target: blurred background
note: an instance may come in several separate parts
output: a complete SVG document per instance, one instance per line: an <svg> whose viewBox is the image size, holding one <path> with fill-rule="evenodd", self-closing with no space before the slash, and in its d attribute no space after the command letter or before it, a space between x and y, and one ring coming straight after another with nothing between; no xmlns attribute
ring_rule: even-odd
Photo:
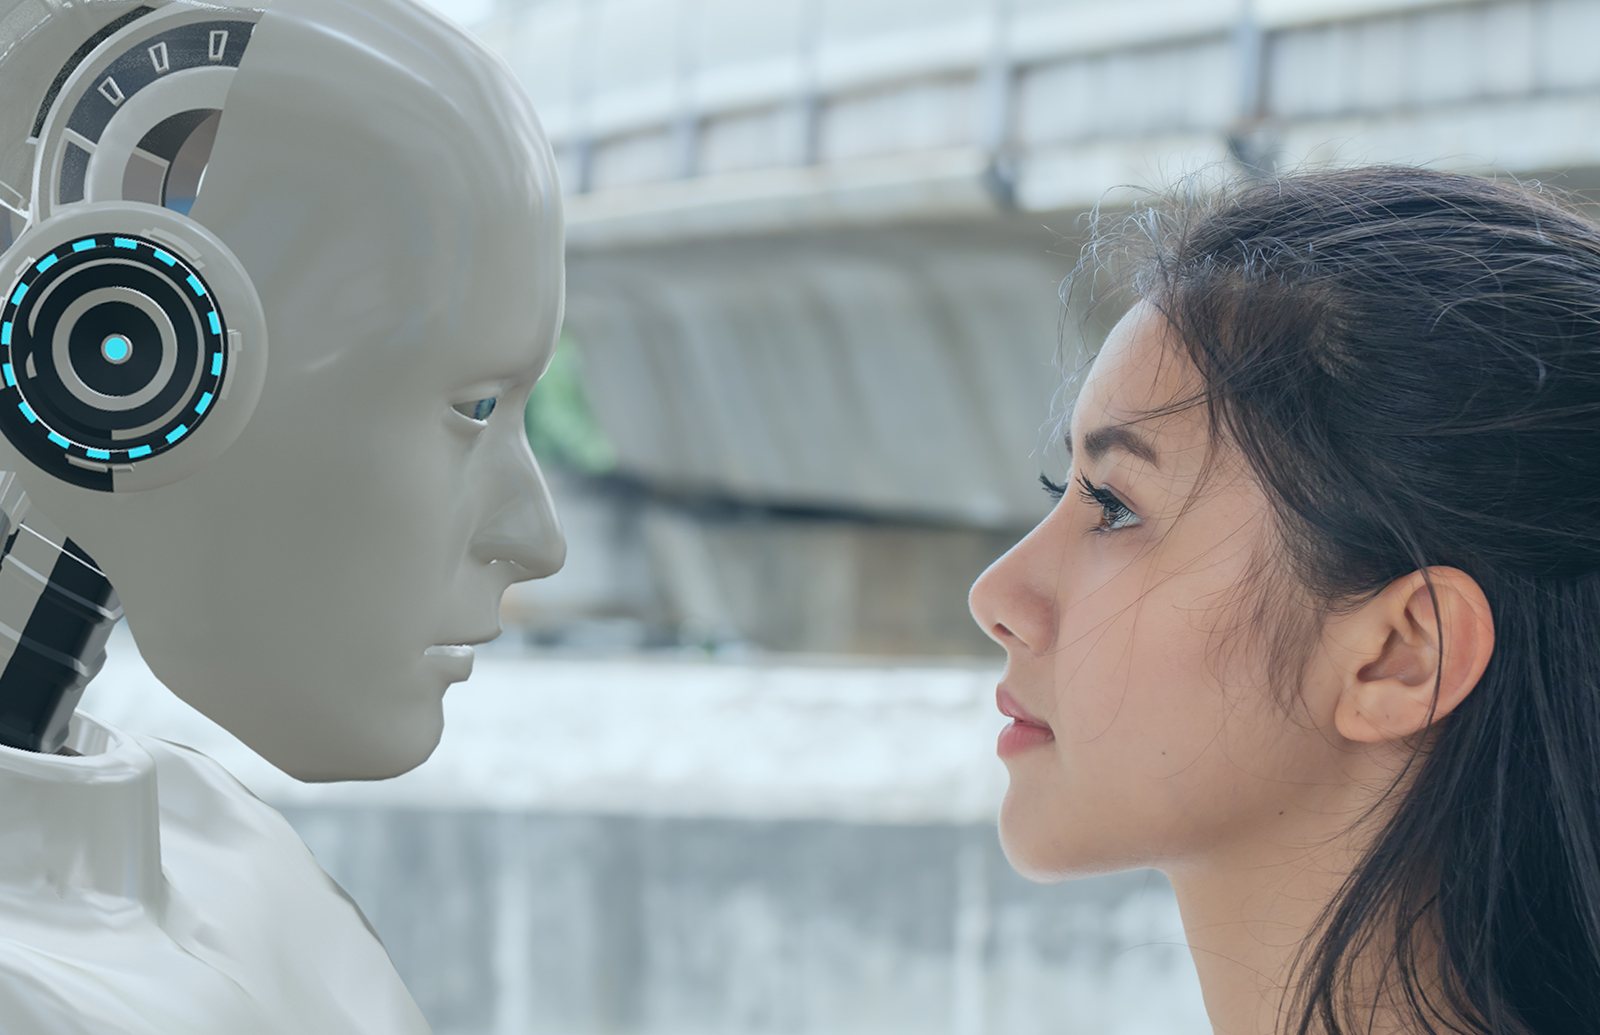
<svg viewBox="0 0 1600 1035"><path fill-rule="evenodd" d="M1396 161L1538 179L1580 193L1600 186L1600 1L1563 0L432 0L432 5L501 55L532 95L559 156L568 206L569 302L562 344L525 417L570 541L565 571L507 594L502 639L481 649L474 677L449 692L445 743L425 767L381 785L311 786L290 782L159 688L123 629L84 706L105 720L190 742L219 758L291 818L323 863L364 907L439 1034L862 1035L1181 1035L1209 1032L1170 888L1153 870L1044 887L1017 877L999 849L994 822L1006 785L993 692L1005 659L967 615L967 587L1047 511L1035 477L1063 469L1048 432L1063 404L1061 379L1119 313L1067 312L1057 292L1082 243L1083 213L1200 169L1252 177L1314 164Z"/></svg>

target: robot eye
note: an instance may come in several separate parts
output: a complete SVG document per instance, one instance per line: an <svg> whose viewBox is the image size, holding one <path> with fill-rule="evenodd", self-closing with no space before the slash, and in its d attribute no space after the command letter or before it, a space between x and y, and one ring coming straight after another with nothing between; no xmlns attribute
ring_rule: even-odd
<svg viewBox="0 0 1600 1035"><path fill-rule="evenodd" d="M458 412L471 419L482 422L487 420L494 409L497 401L496 397L488 397L464 403L453 404L453 408Z"/></svg>

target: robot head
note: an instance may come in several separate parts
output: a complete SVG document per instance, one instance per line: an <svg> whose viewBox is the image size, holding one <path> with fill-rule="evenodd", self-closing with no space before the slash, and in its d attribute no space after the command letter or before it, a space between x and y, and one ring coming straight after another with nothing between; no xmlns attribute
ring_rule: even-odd
<svg viewBox="0 0 1600 1035"><path fill-rule="evenodd" d="M272 0L264 9L173 1L125 18L61 81L32 84L49 106L36 134L31 224L4 254L5 308L12 330L0 402L0 469L15 471L32 507L90 554L114 585L142 654L162 683L289 774L309 780L384 778L409 770L430 755L442 731L442 693L471 670L469 644L498 636L499 599L511 582L553 574L564 564L565 542L523 429L522 408L553 352L563 304L562 216L553 158L527 97L504 64L466 34L411 0Z"/></svg>

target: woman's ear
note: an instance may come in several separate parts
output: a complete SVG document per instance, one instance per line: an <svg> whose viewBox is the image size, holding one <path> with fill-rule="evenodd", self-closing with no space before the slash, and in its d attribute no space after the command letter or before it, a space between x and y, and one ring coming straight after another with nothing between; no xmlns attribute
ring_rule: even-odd
<svg viewBox="0 0 1600 1035"><path fill-rule="evenodd" d="M1489 602L1474 579L1459 569L1435 565L1398 578L1355 614L1345 629L1355 637L1340 636L1351 650L1333 717L1338 732L1349 740L1369 743L1396 740L1419 732L1453 711L1480 680L1494 648L1494 624ZM1433 583L1437 608L1424 578L1424 570ZM1434 703L1435 678L1438 682L1438 700Z"/></svg>

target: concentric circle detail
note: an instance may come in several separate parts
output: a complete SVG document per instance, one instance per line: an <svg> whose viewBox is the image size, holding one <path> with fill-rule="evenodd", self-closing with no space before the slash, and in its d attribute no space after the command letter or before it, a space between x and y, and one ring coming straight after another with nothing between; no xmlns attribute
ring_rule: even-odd
<svg viewBox="0 0 1600 1035"><path fill-rule="evenodd" d="M104 234L71 239L24 268L0 302L0 429L31 461L71 482L104 489L107 474L178 448L208 418L228 371L228 323L208 282L184 258L141 235Z"/></svg>

